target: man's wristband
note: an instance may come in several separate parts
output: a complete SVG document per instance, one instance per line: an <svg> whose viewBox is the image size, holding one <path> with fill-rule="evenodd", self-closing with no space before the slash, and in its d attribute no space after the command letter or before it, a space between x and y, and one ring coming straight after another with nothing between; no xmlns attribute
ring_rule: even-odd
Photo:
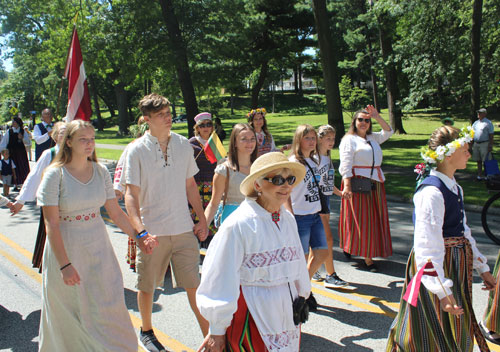
<svg viewBox="0 0 500 352"><path fill-rule="evenodd" d="M146 236L149 233L145 230L143 230L136 235L136 239L140 239Z"/></svg>
<svg viewBox="0 0 500 352"><path fill-rule="evenodd" d="M70 261L69 263L68 263L60 268L60 272L61 271L70 266L71 265L72 265Z"/></svg>

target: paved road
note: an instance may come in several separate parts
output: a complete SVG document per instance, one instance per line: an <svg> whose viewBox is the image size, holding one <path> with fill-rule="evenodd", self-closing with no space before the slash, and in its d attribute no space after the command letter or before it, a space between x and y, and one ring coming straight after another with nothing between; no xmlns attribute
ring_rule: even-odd
<svg viewBox="0 0 500 352"><path fill-rule="evenodd" d="M390 259L378 261L380 273L368 273L361 268L361 257L348 261L336 246L334 252L336 269L340 276L351 283L350 289L336 290L324 289L320 283L313 283L315 296L321 306L318 313L312 314L302 330L302 351L383 351L388 330L395 314L401 293L405 265L412 241L411 204L390 201L389 205L394 254ZM41 299L41 276L31 268L31 254L35 241L39 210L32 204L27 204L21 213L14 217L10 217L7 210L0 209L0 351L37 351ZM184 291L172 288L170 278L168 274L165 287L156 291L155 296L153 323L161 341L173 351L194 351L203 340L194 317L189 308ZM127 239L112 223L108 223L107 228L124 276L126 303L136 329L140 324L135 295L136 274L130 270L125 262ZM490 267L494 264L498 250L485 236L480 225L479 213L469 213L469 220L481 251L487 256ZM474 284L474 305L477 315L481 316L486 305L487 295L480 290L480 281L476 276ZM335 234L338 218L338 201L334 200L331 224ZM495 345L492 351L500 351Z"/></svg>

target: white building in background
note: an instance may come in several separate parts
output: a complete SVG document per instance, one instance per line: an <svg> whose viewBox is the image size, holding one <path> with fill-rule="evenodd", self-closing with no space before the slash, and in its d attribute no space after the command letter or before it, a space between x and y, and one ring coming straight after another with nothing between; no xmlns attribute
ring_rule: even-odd
<svg viewBox="0 0 500 352"><path fill-rule="evenodd" d="M295 80L293 75L285 80L281 80L278 84L273 85L269 85L268 89L270 90L281 91L294 91L295 89ZM302 89L305 90L312 90L317 88L315 82L310 78L306 77L302 74Z"/></svg>

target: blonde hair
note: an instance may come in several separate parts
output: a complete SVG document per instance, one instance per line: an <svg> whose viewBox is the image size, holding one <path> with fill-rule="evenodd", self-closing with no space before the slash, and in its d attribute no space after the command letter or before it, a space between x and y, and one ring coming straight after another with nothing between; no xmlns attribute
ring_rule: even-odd
<svg viewBox="0 0 500 352"><path fill-rule="evenodd" d="M308 124L298 125L294 135L291 150L291 154L292 152L300 163L304 164L306 163L305 158L314 156L317 152L318 140L318 136L314 127ZM312 151L309 156L304 156L301 150L300 145L302 140L306 135L310 133L310 132L314 132L316 139L316 149Z"/></svg>
<svg viewBox="0 0 500 352"><path fill-rule="evenodd" d="M66 124L66 129L63 140L60 147L59 151L55 157L51 165L54 167L61 167L71 162L72 158L72 149L68 145L67 141L72 140L76 132L80 130L90 128L95 134L95 129L89 122L81 120L74 120L71 122ZM87 159L90 161L97 162L97 158L96 153L94 148L93 154Z"/></svg>
<svg viewBox="0 0 500 352"><path fill-rule="evenodd" d="M449 143L458 138L460 133L459 129L455 127L447 125L445 125L436 129L431 135L429 139L428 144L428 148L435 151L439 146L444 146Z"/></svg>
<svg viewBox="0 0 500 352"><path fill-rule="evenodd" d="M52 129L51 138L57 143L58 136L61 130L62 129L66 127L66 123L62 121L60 121L55 123Z"/></svg>
<svg viewBox="0 0 500 352"><path fill-rule="evenodd" d="M318 136L317 151L319 155L320 153L320 147L321 139L331 133L336 134L336 131L334 127L328 124L327 125L323 125L318 128ZM331 156L331 150L327 150L327 156Z"/></svg>

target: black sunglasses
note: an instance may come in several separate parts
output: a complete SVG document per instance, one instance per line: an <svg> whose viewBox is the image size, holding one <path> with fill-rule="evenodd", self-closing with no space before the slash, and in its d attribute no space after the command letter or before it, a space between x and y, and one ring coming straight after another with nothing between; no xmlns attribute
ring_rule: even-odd
<svg viewBox="0 0 500 352"><path fill-rule="evenodd" d="M366 123L371 123L371 118L365 118L367 119L361 118L357 118L358 122L362 122L364 121Z"/></svg>
<svg viewBox="0 0 500 352"><path fill-rule="evenodd" d="M198 127L202 128L209 127L213 127L213 125L210 121L209 123L203 123L198 125Z"/></svg>
<svg viewBox="0 0 500 352"><path fill-rule="evenodd" d="M293 185L295 183L296 179L296 177L292 175L287 177L286 180L283 176L279 175L276 175L276 176L265 178L264 179L270 182L274 185L279 186L283 185L287 181L289 185Z"/></svg>

